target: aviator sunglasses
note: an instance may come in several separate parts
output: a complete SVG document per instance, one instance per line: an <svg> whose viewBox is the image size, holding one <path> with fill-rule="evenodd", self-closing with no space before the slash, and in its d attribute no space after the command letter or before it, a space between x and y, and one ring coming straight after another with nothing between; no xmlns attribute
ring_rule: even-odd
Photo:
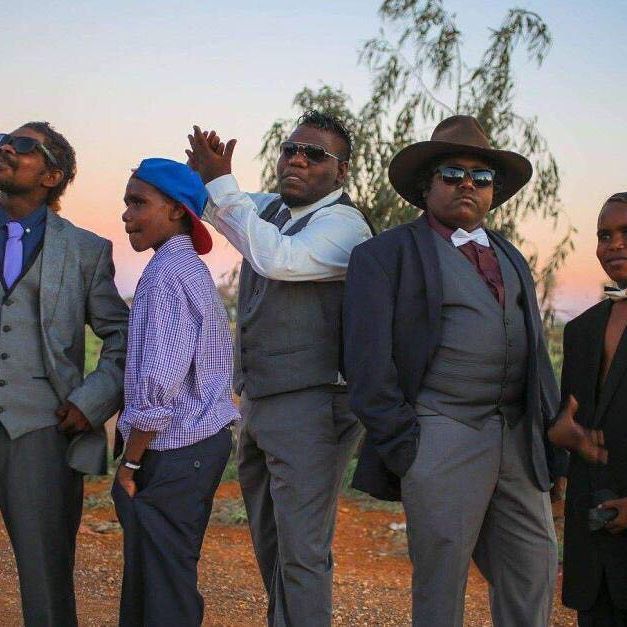
<svg viewBox="0 0 627 627"><path fill-rule="evenodd" d="M475 168L469 169L459 166L454 166L440 165L433 171L439 173L443 182L448 185L459 185L464 179L467 174L476 188L483 188L491 186L494 182L495 174L495 170L488 168Z"/></svg>
<svg viewBox="0 0 627 627"><path fill-rule="evenodd" d="M315 163L322 163L328 156L341 162L345 160L338 156L328 152L321 146L314 144L304 143L289 141L285 141L280 144L281 155L287 158L293 158L298 152L306 158L308 162Z"/></svg>
<svg viewBox="0 0 627 627"><path fill-rule="evenodd" d="M17 137L10 134L0 133L0 147L6 145L11 145L17 154L27 154L37 149L39 149L42 153L53 165L58 166L58 162L50 150L44 145L36 139L30 137L18 136Z"/></svg>

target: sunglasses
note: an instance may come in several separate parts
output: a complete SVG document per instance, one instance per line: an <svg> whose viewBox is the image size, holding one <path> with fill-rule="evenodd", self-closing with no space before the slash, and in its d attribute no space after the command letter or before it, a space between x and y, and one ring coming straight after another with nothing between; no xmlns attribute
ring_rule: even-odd
<svg viewBox="0 0 627 627"><path fill-rule="evenodd" d="M50 150L43 144L34 138L21 136L14 136L10 134L0 133L0 147L6 145L12 146L16 153L21 154L27 154L37 149L54 165L58 167L58 162Z"/></svg>
<svg viewBox="0 0 627 627"><path fill-rule="evenodd" d="M469 169L459 166L452 166L440 165L433 171L439 173L443 182L448 185L459 185L465 178L467 174L474 185L478 188L484 188L493 185L495 176L495 170L487 168L475 168Z"/></svg>
<svg viewBox="0 0 627 627"><path fill-rule="evenodd" d="M338 156L328 152L321 146L315 144L303 143L290 141L286 141L281 143L280 147L281 155L286 158L291 158L300 153L311 163L320 163L329 157L336 159L340 162L345 160Z"/></svg>

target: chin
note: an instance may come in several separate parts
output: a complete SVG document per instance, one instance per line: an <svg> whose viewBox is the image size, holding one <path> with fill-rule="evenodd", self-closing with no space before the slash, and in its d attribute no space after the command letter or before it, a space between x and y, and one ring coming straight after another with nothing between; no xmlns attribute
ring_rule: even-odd
<svg viewBox="0 0 627 627"><path fill-rule="evenodd" d="M307 205L313 202L305 198L300 195L282 191L281 190L280 194L283 201L288 207L297 207Z"/></svg>
<svg viewBox="0 0 627 627"><path fill-rule="evenodd" d="M129 242L131 246L135 252L143 252L149 248L150 248L150 245L147 245L143 242L139 241L139 242L134 240L133 238L129 238Z"/></svg>

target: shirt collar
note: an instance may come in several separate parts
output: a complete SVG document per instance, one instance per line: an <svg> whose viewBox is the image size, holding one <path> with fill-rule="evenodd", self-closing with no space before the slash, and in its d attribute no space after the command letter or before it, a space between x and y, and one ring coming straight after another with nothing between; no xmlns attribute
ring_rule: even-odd
<svg viewBox="0 0 627 627"><path fill-rule="evenodd" d="M290 213L293 219L300 218L320 208L334 203L339 199L343 192L343 188L335 189L330 193L317 201L309 205L290 208ZM288 207L284 202L281 207Z"/></svg>
<svg viewBox="0 0 627 627"><path fill-rule="evenodd" d="M152 257L151 261L155 261L167 258L181 251L190 251L195 252L190 235L184 234L177 234L170 238L160 246Z"/></svg>
<svg viewBox="0 0 627 627"><path fill-rule="evenodd" d="M18 221L24 229L32 229L37 226L45 220L47 215L47 206L44 204L39 207L29 214ZM0 226L5 226L7 222L12 220L9 216L4 208L0 206Z"/></svg>

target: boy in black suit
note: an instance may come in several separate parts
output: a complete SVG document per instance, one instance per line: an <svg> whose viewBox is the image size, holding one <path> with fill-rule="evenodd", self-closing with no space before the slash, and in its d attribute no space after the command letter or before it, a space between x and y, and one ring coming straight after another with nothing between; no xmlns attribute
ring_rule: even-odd
<svg viewBox="0 0 627 627"><path fill-rule="evenodd" d="M611 195L599 214L597 256L604 270L618 287L606 288L607 299L592 307L566 325L564 335L564 363L562 377L562 410L548 436L552 443L572 451L566 495L563 600L564 604L577 610L579 625L584 627L627 626L627 332L627 192Z"/></svg>

